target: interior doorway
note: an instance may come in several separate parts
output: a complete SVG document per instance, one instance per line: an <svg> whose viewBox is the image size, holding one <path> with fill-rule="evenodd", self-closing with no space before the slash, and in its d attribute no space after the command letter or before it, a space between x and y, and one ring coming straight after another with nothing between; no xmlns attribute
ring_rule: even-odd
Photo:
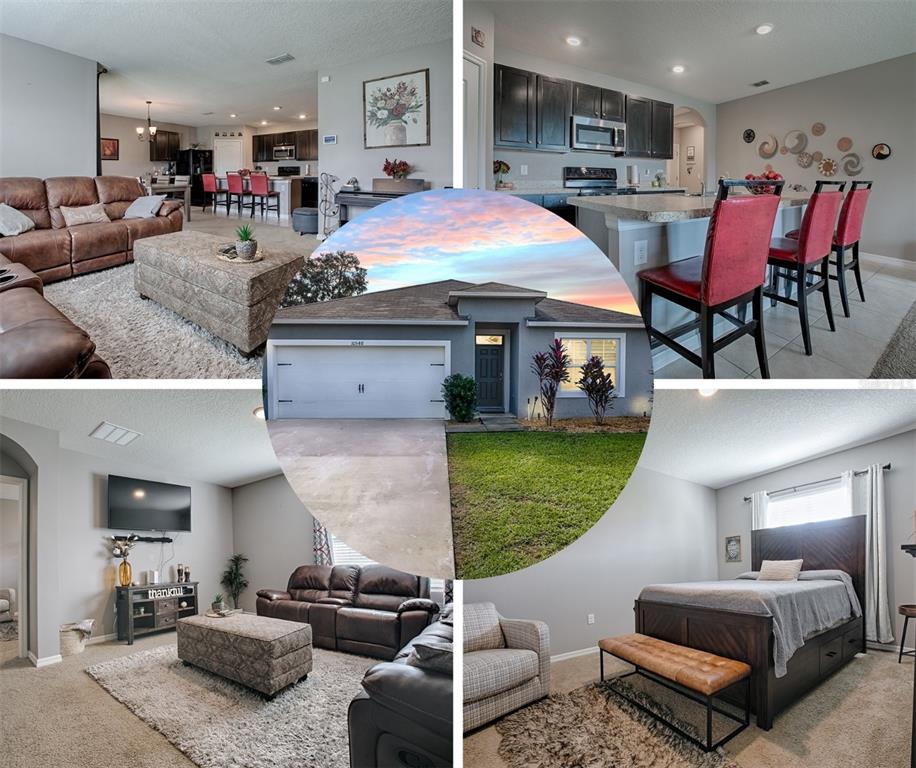
<svg viewBox="0 0 916 768"><path fill-rule="evenodd" d="M22 478L0 475L0 660L14 656L24 659L27 655L27 561L28 481Z"/></svg>
<svg viewBox="0 0 916 768"><path fill-rule="evenodd" d="M244 167L244 158L242 141L237 139L214 139L213 145L214 153L214 171L216 175L220 176L224 175L228 172L235 172Z"/></svg>
<svg viewBox="0 0 916 768"><path fill-rule="evenodd" d="M704 118L693 108L684 106L677 106L674 113L674 143L676 150L668 168L669 183L686 188L688 193L699 195L706 177L706 126Z"/></svg>
<svg viewBox="0 0 916 768"><path fill-rule="evenodd" d="M464 114L463 131L463 178L461 186L465 188L481 189L486 187L485 149L486 145L486 110L483 102L486 92L486 66L484 60L464 51L463 64L462 97Z"/></svg>

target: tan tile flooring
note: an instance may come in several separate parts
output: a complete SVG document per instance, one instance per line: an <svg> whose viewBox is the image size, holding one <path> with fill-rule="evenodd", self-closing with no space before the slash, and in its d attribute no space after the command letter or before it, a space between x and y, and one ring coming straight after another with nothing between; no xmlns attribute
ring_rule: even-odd
<svg viewBox="0 0 916 768"><path fill-rule="evenodd" d="M249 213L239 217L234 208L231 215L227 216L224 208L214 215L209 209L202 214L199 208L192 208L192 220L184 224L185 229L203 232L232 239L235 237L235 229L242 224L249 224L254 228L256 240L265 245L292 251L309 254L316 248L319 242L316 236L310 234L300 235L293 230L290 221L282 219L278 223L275 216L262 219L257 213L252 220Z"/></svg>

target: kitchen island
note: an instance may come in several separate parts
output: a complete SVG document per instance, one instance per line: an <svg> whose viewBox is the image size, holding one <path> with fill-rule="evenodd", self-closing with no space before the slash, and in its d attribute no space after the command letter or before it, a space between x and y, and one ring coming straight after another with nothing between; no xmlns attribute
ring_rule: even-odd
<svg viewBox="0 0 916 768"><path fill-rule="evenodd" d="M269 176L269 190L279 192L279 211L281 220L289 218L292 210L302 205L301 196L302 184L303 176ZM225 176L217 176L217 184L220 190L227 189L227 181ZM243 177L244 190L248 191L250 185L248 177ZM259 208L255 212L259 214ZM276 215L273 211L271 215Z"/></svg>
<svg viewBox="0 0 916 768"><path fill-rule="evenodd" d="M715 193L702 196L677 194L571 197L567 201L576 208L576 227L597 244L618 270L635 297L639 301L638 271L650 267L661 266L703 254ZM810 193L789 192L783 194L774 224L773 237L781 236L786 232L798 228ZM669 302L656 298L653 308L653 324L662 329L675 327L691 318L691 313ZM656 370L680 357L672 350L661 346L655 348L653 358ZM694 350L699 348L699 336L682 339L684 345Z"/></svg>

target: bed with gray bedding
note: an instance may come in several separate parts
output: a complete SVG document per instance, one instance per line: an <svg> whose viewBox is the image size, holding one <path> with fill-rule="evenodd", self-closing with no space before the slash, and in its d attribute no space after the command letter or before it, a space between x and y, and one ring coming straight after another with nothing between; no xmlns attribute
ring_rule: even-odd
<svg viewBox="0 0 916 768"><path fill-rule="evenodd" d="M809 638L862 615L861 608L849 575L839 569L802 571L798 581L757 581L757 572L748 572L733 580L649 585L642 590L639 600L729 611L773 618L773 659L777 678L785 676L787 661Z"/></svg>

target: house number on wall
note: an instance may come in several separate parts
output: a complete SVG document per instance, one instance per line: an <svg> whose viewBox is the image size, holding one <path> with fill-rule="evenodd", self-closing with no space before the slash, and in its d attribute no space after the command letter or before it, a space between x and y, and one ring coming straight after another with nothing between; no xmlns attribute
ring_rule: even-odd
<svg viewBox="0 0 916 768"><path fill-rule="evenodd" d="M351 341L351 346L364 346L365 342L363 341Z"/></svg>

